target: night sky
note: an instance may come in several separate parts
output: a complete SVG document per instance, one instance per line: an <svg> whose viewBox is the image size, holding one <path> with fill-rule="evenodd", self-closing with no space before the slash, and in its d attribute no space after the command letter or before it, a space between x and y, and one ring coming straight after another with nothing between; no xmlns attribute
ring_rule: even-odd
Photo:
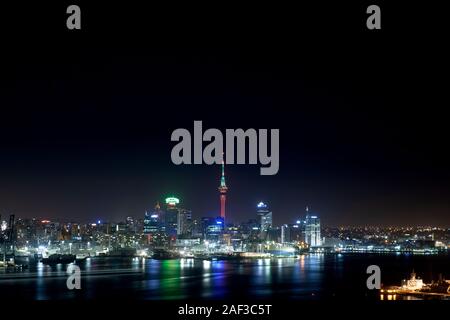
<svg viewBox="0 0 450 320"><path fill-rule="evenodd" d="M220 165L173 165L170 158L172 130L185 127L193 133L193 120L202 120L204 129L280 128L280 170L276 176L260 176L259 165L228 165L226 169L228 187L227 214L231 221L243 221L254 217L256 202L267 201L273 211L275 224L290 223L302 216L307 205L320 216L324 225L433 225L450 226L450 168L448 118L445 112L448 107L448 48L437 18L418 25L406 23L417 14L427 14L427 9L382 7L382 30L370 31L365 28L365 8L363 4L289 8L221 8L206 15L195 9L189 14L182 8L95 7L82 3L82 31L65 30L65 4L34 7L15 16L13 7L3 29L6 56L1 60L0 105L0 213L4 216L12 212L19 217L37 217L75 221L120 220L128 216L143 217L144 211L170 195L180 197L182 206L192 210L195 217L218 215ZM36 12L45 14L46 19L37 19Z"/></svg>

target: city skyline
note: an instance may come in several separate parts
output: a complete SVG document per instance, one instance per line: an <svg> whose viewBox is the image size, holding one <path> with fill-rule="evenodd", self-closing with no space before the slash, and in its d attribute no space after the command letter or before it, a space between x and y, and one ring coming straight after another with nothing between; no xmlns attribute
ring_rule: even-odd
<svg viewBox="0 0 450 320"><path fill-rule="evenodd" d="M97 221L114 222L122 221L127 217L131 217L139 219L143 218L147 211L151 210L152 205L142 208L143 212L124 212L120 215L113 216L106 214L99 214L79 219L75 217L71 218L64 217L64 215L38 215L22 216L17 212L3 210L0 215L7 216L14 213L18 218L30 219L37 218L47 220L47 219L64 222L93 223ZM414 223L394 224L384 221L380 223L352 223L343 223L339 224L325 223L326 227L337 227L348 226L359 227L363 226L384 227L391 227L426 226L449 227L444 224L426 222L422 223ZM193 216L197 219L204 217L219 217L222 213L222 206L224 209L225 198L222 205L222 197L221 188L226 187L225 193L229 191L225 184L224 163L220 165L221 170L219 191L220 199L217 203L217 207L203 212L205 213L193 211ZM274 225L281 226L285 224L294 223L308 212L308 208L312 205L305 202L303 206L299 206L296 212L280 214L278 215L276 211L273 218L275 222ZM247 203L248 211L241 215L235 212L231 212L231 218L227 218L227 222L238 224L242 222L254 219L254 210L258 205L262 201L271 205L271 210L273 206L270 200L255 197L256 201L253 203ZM170 196L180 198L184 205L189 208L189 199L179 197L177 193L173 193L162 194L157 198L154 199L153 204L163 203L164 199ZM315 214L328 217L327 214L314 209ZM231 202L232 208L237 206ZM216 168L217 164L210 167ZM208 203L212 203L209 199Z"/></svg>
<svg viewBox="0 0 450 320"><path fill-rule="evenodd" d="M153 199L147 207L142 207L141 212L124 212L112 216L107 214L98 214L90 216L85 216L81 219L75 218L68 218L63 214L58 214L52 215L48 214L40 215L22 215L18 212L4 210L0 212L3 216L7 216L12 213L21 218L30 219L35 218L56 220L54 221L91 223L99 220L111 222L121 221L127 217L142 218L147 210L150 210L155 203L163 202L165 198L172 196L179 198L187 208L191 208L188 204L193 202L177 195L180 193L172 192L171 193L161 194ZM310 203L305 202L301 205L293 204L297 207L296 212L287 213L275 212L274 219L276 224L280 226L287 223L293 223L302 216L303 216L309 207L312 207L314 212L327 218L330 215L325 212L321 212L315 209L315 204L311 205ZM422 223L391 223L388 221L383 221L380 223L339 223L341 224L325 223L324 225L331 227L351 226L356 227L366 226L381 227L389 227L426 226L449 227L444 223L430 223L429 220ZM238 223L254 218L254 210L261 201L271 204L271 209L275 206L265 198L254 197L254 202L244 205L249 209L243 214L240 212L227 214L228 217L227 222ZM212 208L203 212L192 211L195 218L207 217L218 217L221 213L221 200L216 202L216 208ZM227 202L234 208L235 204ZM218 167L218 165L214 165L210 167ZM236 217L244 217L240 219L236 219ZM217 196L217 193L213 196Z"/></svg>
<svg viewBox="0 0 450 320"><path fill-rule="evenodd" d="M335 314L362 316L353 310L365 304L382 318L393 317L393 304L403 318L415 313L413 300L431 301L421 304L429 315L450 300L450 164L446 69L448 61L445 11L435 5L338 1L295 4L221 3L216 9L212 3L144 3L38 2L13 4L4 8L0 89L0 298L15 319L26 309L36 317L91 315L89 304L105 319L109 314L133 316L136 310L169 318L252 317L282 319L283 314L301 316L329 311ZM26 307L7 306L10 300ZM40 309L36 301L47 301Z"/></svg>

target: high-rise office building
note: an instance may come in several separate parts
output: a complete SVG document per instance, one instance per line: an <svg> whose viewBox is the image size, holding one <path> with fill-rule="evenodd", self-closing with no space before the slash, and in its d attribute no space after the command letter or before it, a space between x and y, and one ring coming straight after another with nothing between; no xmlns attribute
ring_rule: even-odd
<svg viewBox="0 0 450 320"><path fill-rule="evenodd" d="M214 218L210 217L202 217L201 220L201 226L202 238L205 239L207 238L208 226L214 223Z"/></svg>
<svg viewBox="0 0 450 320"><path fill-rule="evenodd" d="M320 220L317 215L312 215L309 213L309 209L307 206L306 210L305 227L304 225L305 231L305 242L311 247L321 246L322 245L321 240L321 231Z"/></svg>
<svg viewBox="0 0 450 320"><path fill-rule="evenodd" d="M178 209L177 226L177 236L180 237L188 237L192 236L192 215L191 211L183 209Z"/></svg>
<svg viewBox="0 0 450 320"><path fill-rule="evenodd" d="M292 224L289 225L289 230L290 242L305 242L305 229L304 231L305 225L305 221L303 220L297 220L296 223Z"/></svg>
<svg viewBox="0 0 450 320"><path fill-rule="evenodd" d="M257 204L257 215L259 219L260 229L260 235L261 239L266 237L268 232L272 227L272 213L269 209L268 205L263 202L261 202Z"/></svg>
<svg viewBox="0 0 450 320"><path fill-rule="evenodd" d="M174 197L169 197L165 199L165 200L167 207L166 207L164 223L166 232L169 236L173 237L177 235L178 223L178 219L179 209L177 206L179 203L179 199Z"/></svg>
<svg viewBox="0 0 450 320"><path fill-rule="evenodd" d="M220 236L222 233L224 229L224 219L221 217L214 218L210 217L204 217L203 219L202 217L203 234L203 238L207 240L219 240Z"/></svg>
<svg viewBox="0 0 450 320"><path fill-rule="evenodd" d="M291 242L290 231L289 225L285 224L281 226L281 243L284 243Z"/></svg>
<svg viewBox="0 0 450 320"><path fill-rule="evenodd" d="M167 207L164 216L164 225L166 234L173 238L174 237L190 237L192 234L192 214L190 210L185 209L178 207L180 200L174 197L169 197L165 199Z"/></svg>
<svg viewBox="0 0 450 320"><path fill-rule="evenodd" d="M160 231L164 231L160 229L162 229L163 213L160 206L159 201L152 212L147 211L145 212L144 221L144 234L154 234Z"/></svg>

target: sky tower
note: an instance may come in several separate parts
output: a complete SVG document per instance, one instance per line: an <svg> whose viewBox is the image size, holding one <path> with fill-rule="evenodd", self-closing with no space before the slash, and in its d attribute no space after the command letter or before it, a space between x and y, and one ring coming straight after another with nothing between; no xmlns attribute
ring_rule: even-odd
<svg viewBox="0 0 450 320"><path fill-rule="evenodd" d="M225 222L225 212L226 194L228 189L226 185L225 179L224 164L224 160L222 160L222 172L221 176L220 185L218 189L220 193L220 216Z"/></svg>

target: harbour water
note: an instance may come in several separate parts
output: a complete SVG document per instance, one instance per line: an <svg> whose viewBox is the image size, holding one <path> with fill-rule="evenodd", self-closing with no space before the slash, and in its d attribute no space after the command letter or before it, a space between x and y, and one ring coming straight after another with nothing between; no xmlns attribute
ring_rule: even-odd
<svg viewBox="0 0 450 320"><path fill-rule="evenodd" d="M0 298L5 299L45 300L52 299L141 299L145 300L176 299L268 299L320 300L325 299L380 299L377 293L367 289L366 284L367 277L366 270L369 265L378 265L381 269L382 283L386 285L399 285L401 280L407 277L413 269L426 282L437 279L440 273L450 278L450 255L436 255L388 254L309 254L294 258L284 258L214 261L195 259L183 259L161 260L138 258L91 258L77 263L81 270L81 290L68 290L66 284L67 278L66 269L67 265L60 264L52 266L30 261L29 269L13 273L0 272Z"/></svg>

